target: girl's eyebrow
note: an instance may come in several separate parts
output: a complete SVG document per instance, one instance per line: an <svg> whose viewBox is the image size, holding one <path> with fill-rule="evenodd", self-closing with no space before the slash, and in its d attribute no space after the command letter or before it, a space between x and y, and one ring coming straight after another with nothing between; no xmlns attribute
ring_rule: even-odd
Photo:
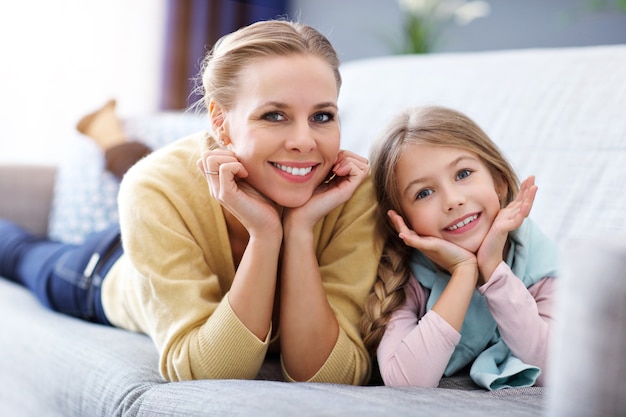
<svg viewBox="0 0 626 417"><path fill-rule="evenodd" d="M408 195L410 194L410 189L414 186L418 185L427 181L428 177L420 177L422 178L417 178L409 182L404 190L403 194ZM473 161L477 161L477 159L471 155L461 155L450 162L448 165L449 168L452 168L465 159Z"/></svg>

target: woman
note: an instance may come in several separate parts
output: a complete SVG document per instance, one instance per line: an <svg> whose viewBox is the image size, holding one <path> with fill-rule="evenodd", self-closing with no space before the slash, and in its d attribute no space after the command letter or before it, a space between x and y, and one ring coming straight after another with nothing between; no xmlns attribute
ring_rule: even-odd
<svg viewBox="0 0 626 417"><path fill-rule="evenodd" d="M341 149L337 102L341 81L336 53L327 39L310 26L283 21L266 21L248 26L223 37L206 57L202 71L204 101L212 131L190 136L154 152L134 165L124 176L119 195L121 246L116 228L99 233L78 247L38 239L5 220L0 225L0 273L29 287L47 305L56 310L91 320L149 334L160 352L160 372L170 381L213 378L255 378L272 341L279 345L286 380L361 384L369 378L370 362L358 328L362 306L373 283L380 252L374 240L374 198L367 159Z"/></svg>

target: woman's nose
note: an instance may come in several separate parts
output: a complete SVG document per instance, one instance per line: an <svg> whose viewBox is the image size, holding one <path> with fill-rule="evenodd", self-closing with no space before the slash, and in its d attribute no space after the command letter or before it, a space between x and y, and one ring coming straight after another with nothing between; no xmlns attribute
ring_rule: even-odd
<svg viewBox="0 0 626 417"><path fill-rule="evenodd" d="M316 142L314 132L308 122L297 123L294 129L290 131L285 145L290 149L305 153L313 150L316 146Z"/></svg>

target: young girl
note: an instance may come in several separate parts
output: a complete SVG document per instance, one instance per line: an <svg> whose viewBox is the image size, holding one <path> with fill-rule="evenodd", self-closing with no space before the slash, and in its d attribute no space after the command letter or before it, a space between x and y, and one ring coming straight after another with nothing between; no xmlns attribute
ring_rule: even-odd
<svg viewBox="0 0 626 417"><path fill-rule="evenodd" d="M285 380L362 384L370 376L370 359L362 340L358 321L375 277L380 253L373 240L375 203L367 159L341 149L337 101L341 81L336 53L328 40L311 26L284 21L262 21L222 37L206 57L202 73L204 100L211 132L199 132L149 154L124 174L119 193L121 237L117 227L98 233L78 247L37 238L9 221L0 221L0 274L28 286L49 308L96 322L146 333L152 338L160 354L160 371L166 380L255 378L271 345L280 350Z"/></svg>
<svg viewBox="0 0 626 417"><path fill-rule="evenodd" d="M472 120L457 111L440 107L426 107L406 110L392 122L372 151L371 163L378 203L378 227L385 239L385 248L374 289L368 301L362 324L366 346L376 354L381 375L386 385L437 386L442 376L451 376L470 365L470 376L478 384L489 389L544 383L549 338L552 324L557 249L528 218L537 190L532 175L519 185L516 174L496 146Z"/></svg>

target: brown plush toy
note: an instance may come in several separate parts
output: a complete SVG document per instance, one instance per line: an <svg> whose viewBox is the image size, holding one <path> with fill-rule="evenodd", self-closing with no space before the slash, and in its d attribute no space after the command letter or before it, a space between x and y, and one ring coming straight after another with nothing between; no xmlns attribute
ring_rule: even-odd
<svg viewBox="0 0 626 417"><path fill-rule="evenodd" d="M102 107L80 119L76 127L79 132L91 138L102 148L105 153L106 169L113 173L120 181L127 170L139 160L150 153L151 149L141 142L129 140L123 131L122 124L115 111L116 105L116 100L111 99Z"/></svg>

